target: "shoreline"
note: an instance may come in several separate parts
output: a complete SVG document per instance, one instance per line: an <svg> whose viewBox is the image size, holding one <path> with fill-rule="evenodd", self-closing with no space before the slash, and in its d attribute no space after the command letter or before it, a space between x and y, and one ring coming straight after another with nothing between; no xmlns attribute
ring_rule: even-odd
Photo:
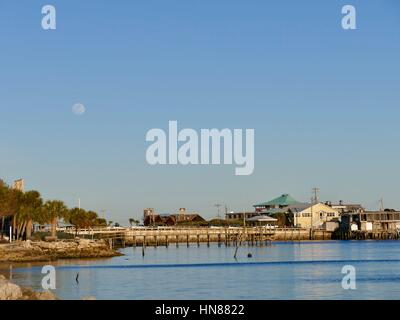
<svg viewBox="0 0 400 320"><path fill-rule="evenodd" d="M0 273L0 301L9 300L60 300L52 292L48 291L44 291L40 292L38 291L34 291L32 288L19 286L6 278L5 276Z"/></svg>
<svg viewBox="0 0 400 320"><path fill-rule="evenodd" d="M61 259L81 259L104 258L110 258L123 255L115 250L110 248L106 242L102 240L94 240L78 239L80 240L48 242L40 241L26 241L0 245L0 264L19 263L55 261Z"/></svg>

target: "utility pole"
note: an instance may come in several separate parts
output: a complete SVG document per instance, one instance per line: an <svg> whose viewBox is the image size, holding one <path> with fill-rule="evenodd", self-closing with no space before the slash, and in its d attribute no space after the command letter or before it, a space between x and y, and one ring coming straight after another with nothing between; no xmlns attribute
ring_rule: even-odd
<svg viewBox="0 0 400 320"><path fill-rule="evenodd" d="M319 203L319 193L320 189L316 187L312 188L312 190L313 196L311 199L311 205L310 210L311 214L310 221L311 222L310 229L310 240L312 240L313 236L313 206L318 203Z"/></svg>
<svg viewBox="0 0 400 320"><path fill-rule="evenodd" d="M312 191L314 195L314 202L315 204L319 202L319 195L320 189L316 187L315 186L312 190Z"/></svg>
<svg viewBox="0 0 400 320"><path fill-rule="evenodd" d="M314 206L313 200L316 199L312 197L311 199L310 216L310 240L312 240L313 236L312 238L313 222L313 204Z"/></svg>
<svg viewBox="0 0 400 320"><path fill-rule="evenodd" d="M244 234L243 241L246 241L247 237L246 222L246 210L244 210L243 213L243 225L244 223L243 228L244 226L243 232Z"/></svg>
<svg viewBox="0 0 400 320"><path fill-rule="evenodd" d="M215 204L215 207L217 207L218 215L217 213L217 218L220 219L220 206L221 208L222 204Z"/></svg>
<svg viewBox="0 0 400 320"><path fill-rule="evenodd" d="M318 194L320 190L319 188L315 187L312 190L312 192L314 196L312 197L311 198L310 216L310 240L313 240L313 206L319 202L319 199Z"/></svg>
<svg viewBox="0 0 400 320"><path fill-rule="evenodd" d="M384 205L383 198L382 198L379 200L380 204L380 210L383 211L384 211Z"/></svg>

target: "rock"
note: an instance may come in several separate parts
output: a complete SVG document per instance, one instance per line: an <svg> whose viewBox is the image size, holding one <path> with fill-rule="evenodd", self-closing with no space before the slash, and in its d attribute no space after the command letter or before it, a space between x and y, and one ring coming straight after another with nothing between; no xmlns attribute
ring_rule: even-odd
<svg viewBox="0 0 400 320"><path fill-rule="evenodd" d="M57 237L47 236L45 236L44 240L47 242L55 242L57 241Z"/></svg>
<svg viewBox="0 0 400 320"><path fill-rule="evenodd" d="M16 300L22 298L23 294L21 288L18 286L4 279L0 279L0 300Z"/></svg>
<svg viewBox="0 0 400 320"><path fill-rule="evenodd" d="M21 245L25 248L32 248L32 244L31 240L26 240L28 241L26 241Z"/></svg>
<svg viewBox="0 0 400 320"><path fill-rule="evenodd" d="M89 247L92 243L92 241L87 239L83 239L79 240L79 246L82 247Z"/></svg>
<svg viewBox="0 0 400 320"><path fill-rule="evenodd" d="M57 300L57 298L52 292L48 291L43 291L45 292L36 292L35 295L37 300Z"/></svg>
<svg viewBox="0 0 400 320"><path fill-rule="evenodd" d="M54 260L60 258L82 258L105 257L112 257L121 255L120 253L109 248L105 241L99 240L80 239L79 241L58 241L54 242L36 241L28 241L14 244L13 246L1 247L0 250L0 261L11 262L21 262L44 261Z"/></svg>

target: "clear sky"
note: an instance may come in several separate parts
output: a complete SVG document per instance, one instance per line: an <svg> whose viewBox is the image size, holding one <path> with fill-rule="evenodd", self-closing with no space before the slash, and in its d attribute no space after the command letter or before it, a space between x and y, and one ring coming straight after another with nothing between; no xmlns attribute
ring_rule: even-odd
<svg viewBox="0 0 400 320"><path fill-rule="evenodd" d="M231 210L250 209L253 204L287 193L302 201L310 200L312 187L320 187L322 200L358 202L372 209L378 208L378 199L383 197L386 207L400 208L400 4L399 0L327 1L206 0L86 1L68 0L30 1L0 0L0 176L9 183L18 178L25 178L27 189L38 189L44 197L64 200L70 206L76 205L80 196L83 208L107 212L107 219L126 224L129 217L141 217L144 207L155 207L160 213L176 211L180 206L196 211L208 218L216 215L215 203L227 204ZM177 120L180 128L255 128L255 170L252 176L234 176L234 166L149 166L146 162L146 132L152 128L167 128L169 120ZM46 4L55 5L57 12L57 30L45 31L41 28L41 7ZM357 30L342 30L341 25L341 7L350 3L357 8ZM70 110L75 103L82 103L87 109L83 115L77 116Z"/></svg>

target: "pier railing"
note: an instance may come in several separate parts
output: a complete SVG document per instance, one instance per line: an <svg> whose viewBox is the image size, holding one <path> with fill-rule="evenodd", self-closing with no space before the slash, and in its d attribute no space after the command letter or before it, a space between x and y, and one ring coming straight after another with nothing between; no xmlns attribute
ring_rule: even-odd
<svg viewBox="0 0 400 320"><path fill-rule="evenodd" d="M106 239L110 240L113 244L139 246L148 246L152 245L159 246L167 246L172 243L176 244L185 243L188 245L191 243L208 243L206 244L215 243L229 245L235 245L245 243L254 245L262 245L267 244L274 240L285 241L314 240L326 240L331 239L331 232L323 230L300 228L278 228L267 226L259 226L257 227L162 227L156 228L152 227L140 228L126 228L110 229L106 228L84 229L78 231L78 236ZM76 231L70 231L72 234Z"/></svg>

